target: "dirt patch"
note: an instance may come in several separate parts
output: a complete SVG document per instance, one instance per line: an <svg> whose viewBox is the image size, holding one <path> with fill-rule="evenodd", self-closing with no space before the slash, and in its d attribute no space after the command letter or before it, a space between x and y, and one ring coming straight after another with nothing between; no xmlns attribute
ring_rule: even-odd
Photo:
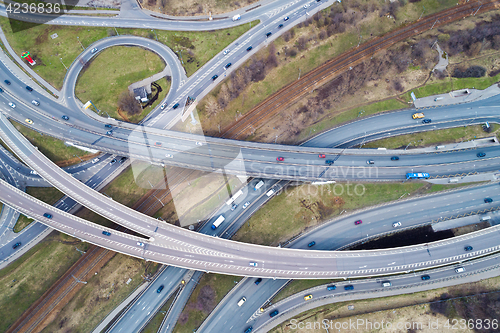
<svg viewBox="0 0 500 333"><path fill-rule="evenodd" d="M102 153L95 153L95 154L80 156L82 157L77 157L55 163L56 165L60 167L64 167L76 164L83 161L87 161L99 156Z"/></svg>
<svg viewBox="0 0 500 333"><path fill-rule="evenodd" d="M129 122L130 122L130 121L127 116L125 112L120 108L117 108L117 111L119 115L124 121Z"/></svg>
<svg viewBox="0 0 500 333"><path fill-rule="evenodd" d="M196 0L185 0L181 1L169 0L139 0L143 8L153 11L169 15L180 16L192 16L209 15L210 12L213 15L227 13L252 4L260 0L206 0L201 3Z"/></svg>

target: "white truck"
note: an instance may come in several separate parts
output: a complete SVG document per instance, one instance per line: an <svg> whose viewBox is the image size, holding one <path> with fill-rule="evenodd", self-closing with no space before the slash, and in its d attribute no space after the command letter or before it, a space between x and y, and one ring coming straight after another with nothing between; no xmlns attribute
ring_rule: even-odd
<svg viewBox="0 0 500 333"><path fill-rule="evenodd" d="M232 19L234 21L240 20L241 19L241 15L237 14L238 15L234 15Z"/></svg>
<svg viewBox="0 0 500 333"><path fill-rule="evenodd" d="M225 219L223 215L220 215L216 220L211 227L211 229L215 230L218 226L220 226Z"/></svg>
<svg viewBox="0 0 500 333"><path fill-rule="evenodd" d="M263 180L261 180L255 185L254 189L255 191L262 187L264 184Z"/></svg>

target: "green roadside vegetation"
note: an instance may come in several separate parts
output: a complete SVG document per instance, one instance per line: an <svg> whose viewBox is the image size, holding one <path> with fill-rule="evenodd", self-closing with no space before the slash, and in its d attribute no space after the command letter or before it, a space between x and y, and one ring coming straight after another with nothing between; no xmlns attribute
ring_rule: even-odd
<svg viewBox="0 0 500 333"><path fill-rule="evenodd" d="M102 113L105 117L106 114L116 119L121 119L135 123L143 119L151 109L149 107L142 111L139 107L139 114L126 114L120 115L118 109L118 101L122 93L128 92L128 86L133 83L152 76L163 71L165 65L159 56L154 53L138 47L116 46L101 51L90 63L87 69L82 72L79 77L75 89L75 93L78 99L84 102L91 100ZM163 97L166 96L167 91L161 93ZM159 103L162 99L158 99L155 104ZM165 78L159 81L167 82ZM166 86L162 84L162 90ZM138 62L136 59L142 59Z"/></svg>
<svg viewBox="0 0 500 333"><path fill-rule="evenodd" d="M88 248L88 244L53 230L52 233L22 256L0 271L0 318L0 331L5 332L9 326L61 276L80 258L81 254L75 250L75 246L84 251Z"/></svg>
<svg viewBox="0 0 500 333"><path fill-rule="evenodd" d="M365 148L376 148L383 147L389 149L405 148L409 144L408 148L422 147L467 141L487 137L497 136L500 126L496 124L491 124L492 130L490 133L484 132L481 125L454 128L415 133L415 134L402 135L370 142L362 146Z"/></svg>
<svg viewBox="0 0 500 333"><path fill-rule="evenodd" d="M26 189L26 193L50 205L53 205L60 199L65 195L53 187L29 187ZM13 229L14 232L17 233L21 231L35 220L29 218L22 214L21 214Z"/></svg>
<svg viewBox="0 0 500 333"><path fill-rule="evenodd" d="M292 280L289 284L278 293L272 300L273 303L277 303L279 301L295 294L299 292L316 286L330 283L335 282L332 280Z"/></svg>
<svg viewBox="0 0 500 333"><path fill-rule="evenodd" d="M10 22L7 18L1 17L0 24L10 45L18 55L28 50L37 63L33 69L48 82L57 89L61 89L66 71L64 65L68 68L82 52L82 44L87 50L91 44L106 37L125 34L143 36L152 39L157 39L170 47L182 57L186 71L190 75L233 41L250 28L250 24L245 24L232 28L214 31L187 32L165 31L142 29L118 29L94 27L90 28L65 26L43 25L11 20L14 27L20 29L25 28L30 30L13 33ZM137 58L126 57L117 63L128 61L132 64L137 64ZM113 81L104 80L101 76L100 80L106 81L108 85L112 85ZM55 34L59 35L55 39L50 37ZM255 26L258 21L254 21L251 26ZM98 97L92 96L92 101Z"/></svg>
<svg viewBox="0 0 500 333"><path fill-rule="evenodd" d="M240 2L231 0L206 0L201 3L196 0L189 0L165 2L163 1L151 0L149 1L143 1L141 5L144 8L152 11L175 16L192 16L201 15L208 16L210 12L213 15L231 12L240 8L248 6L258 1L259 0L248 0Z"/></svg>
<svg viewBox="0 0 500 333"><path fill-rule="evenodd" d="M146 326L141 332L142 333L157 333L163 320L175 297L174 293L160 309L157 313Z"/></svg>
<svg viewBox="0 0 500 333"><path fill-rule="evenodd" d="M68 160L74 160L76 163L81 161L75 156L79 155L82 159L88 155L92 155L92 153L73 147L65 145L63 141L40 133L29 128L14 121L11 121L17 130L36 147L38 147L39 151L42 153L53 162L58 165Z"/></svg>
<svg viewBox="0 0 500 333"><path fill-rule="evenodd" d="M210 274L204 274L199 283L193 292L180 316L174 329L174 332L179 333L191 333L198 329L198 328L205 319L226 294L241 280L241 277L226 275Z"/></svg>

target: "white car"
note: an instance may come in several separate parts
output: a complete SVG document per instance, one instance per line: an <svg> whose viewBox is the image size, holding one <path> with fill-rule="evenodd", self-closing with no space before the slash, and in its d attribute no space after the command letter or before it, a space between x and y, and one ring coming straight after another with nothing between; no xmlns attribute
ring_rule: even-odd
<svg viewBox="0 0 500 333"><path fill-rule="evenodd" d="M255 262L250 262L249 265L255 267L257 267L259 265Z"/></svg>
<svg viewBox="0 0 500 333"><path fill-rule="evenodd" d="M310 5L311 4L306 4L302 7L305 9L307 9Z"/></svg>
<svg viewBox="0 0 500 333"><path fill-rule="evenodd" d="M230 51L230 49L226 49L223 53L223 55L227 55Z"/></svg>
<svg viewBox="0 0 500 333"><path fill-rule="evenodd" d="M196 145L199 146L203 146L203 143L201 142L196 142Z"/></svg>
<svg viewBox="0 0 500 333"><path fill-rule="evenodd" d="M138 246L142 246L143 248L144 245L145 244L141 242L137 242L137 243Z"/></svg>
<svg viewBox="0 0 500 333"><path fill-rule="evenodd" d="M250 203L248 200L247 203L246 201L242 207L242 209L243 209L247 208L250 204Z"/></svg>
<svg viewBox="0 0 500 333"><path fill-rule="evenodd" d="M16 106L14 103L10 102L8 103L11 108L15 108Z"/></svg>
<svg viewBox="0 0 500 333"><path fill-rule="evenodd" d="M401 222L394 222L393 225L394 228L398 227L402 225Z"/></svg>
<svg viewBox="0 0 500 333"><path fill-rule="evenodd" d="M31 170L30 173L30 174L37 175L37 172L35 170Z"/></svg>
<svg viewBox="0 0 500 333"><path fill-rule="evenodd" d="M97 163L97 161L98 163L100 159L98 158L94 158L92 161L93 164Z"/></svg>
<svg viewBox="0 0 500 333"><path fill-rule="evenodd" d="M32 102L31 103L36 106L39 106L41 104L36 100L32 100Z"/></svg>
<svg viewBox="0 0 500 333"><path fill-rule="evenodd" d="M168 104L164 103L162 105L161 103L160 109L163 110L166 106Z"/></svg>
<svg viewBox="0 0 500 333"><path fill-rule="evenodd" d="M169 154L166 154L165 157L169 158L173 158L173 155Z"/></svg>
<svg viewBox="0 0 500 333"><path fill-rule="evenodd" d="M93 48L91 51L92 54L96 53L98 50L98 48Z"/></svg>

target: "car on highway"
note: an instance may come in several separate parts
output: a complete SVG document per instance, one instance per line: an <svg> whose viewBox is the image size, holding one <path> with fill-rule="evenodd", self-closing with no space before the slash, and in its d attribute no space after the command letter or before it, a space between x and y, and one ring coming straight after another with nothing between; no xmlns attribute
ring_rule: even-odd
<svg viewBox="0 0 500 333"><path fill-rule="evenodd" d="M250 261L249 266L257 267L259 265L255 262L251 262Z"/></svg>
<svg viewBox="0 0 500 333"><path fill-rule="evenodd" d="M353 290L354 288L354 286L352 285L347 285L345 287L344 285L344 289L347 291L348 290Z"/></svg>
<svg viewBox="0 0 500 333"><path fill-rule="evenodd" d="M261 281L262 283L262 278L258 278L254 283L256 284L254 285L259 285L260 283Z"/></svg>
<svg viewBox="0 0 500 333"><path fill-rule="evenodd" d="M268 32L267 34L266 32L266 37L268 37L272 35L272 32Z"/></svg>
<svg viewBox="0 0 500 333"><path fill-rule="evenodd" d="M383 281L382 284L383 287L391 287L392 285L390 281Z"/></svg>
<svg viewBox="0 0 500 333"><path fill-rule="evenodd" d="M15 108L16 106L14 103L10 102L8 104L11 108Z"/></svg>
<svg viewBox="0 0 500 333"><path fill-rule="evenodd" d="M391 159L392 161L396 161L400 159L399 158L398 156L392 156Z"/></svg>
<svg viewBox="0 0 500 333"><path fill-rule="evenodd" d="M112 128L112 125L110 124L105 124L104 127L107 128Z"/></svg>
<svg viewBox="0 0 500 333"><path fill-rule="evenodd" d="M35 170L31 170L30 173L30 174L37 175L38 174Z"/></svg>
<svg viewBox="0 0 500 333"><path fill-rule="evenodd" d="M429 280L430 278L430 276L428 275L422 275L421 278L421 280Z"/></svg>
<svg viewBox="0 0 500 333"><path fill-rule="evenodd" d="M246 301L246 297L243 296L238 302L237 304L240 308Z"/></svg>
<svg viewBox="0 0 500 333"><path fill-rule="evenodd" d="M473 249L473 247L471 246L465 246L464 249L466 251L472 251Z"/></svg>
<svg viewBox="0 0 500 333"><path fill-rule="evenodd" d="M422 112L418 113L414 113L412 116L413 119L420 119L425 117L424 113L420 113Z"/></svg>
<svg viewBox="0 0 500 333"><path fill-rule="evenodd" d="M32 100L31 103L36 106L39 106L41 104L36 100Z"/></svg>
<svg viewBox="0 0 500 333"><path fill-rule="evenodd" d="M310 5L311 4L306 4L302 7L305 9L307 9Z"/></svg>
<svg viewBox="0 0 500 333"><path fill-rule="evenodd" d="M230 49L226 49L223 53L223 55L227 55L230 51Z"/></svg>
<svg viewBox="0 0 500 333"><path fill-rule="evenodd" d="M238 205L237 204L233 204L231 207L231 211L234 211L237 207Z"/></svg>
<svg viewBox="0 0 500 333"><path fill-rule="evenodd" d="M43 216L49 219L53 218L52 217L52 215L48 213L44 213Z"/></svg>
<svg viewBox="0 0 500 333"><path fill-rule="evenodd" d="M269 314L271 318L277 315L279 312L278 310L275 310Z"/></svg>
<svg viewBox="0 0 500 333"><path fill-rule="evenodd" d="M356 225L362 224L362 220L358 220L353 223Z"/></svg>
<svg viewBox="0 0 500 333"><path fill-rule="evenodd" d="M160 142L155 142L155 146L161 147L162 145L162 143Z"/></svg>
<svg viewBox="0 0 500 333"><path fill-rule="evenodd" d="M279 29L283 27L283 24L279 24L278 27Z"/></svg>
<svg viewBox="0 0 500 333"><path fill-rule="evenodd" d="M253 48L254 47L250 46L248 47L247 47L246 51L249 51L253 49Z"/></svg>
<svg viewBox="0 0 500 333"><path fill-rule="evenodd" d="M492 198L485 198L484 201L485 203L489 203L493 202Z"/></svg>
<svg viewBox="0 0 500 333"><path fill-rule="evenodd" d="M98 48L94 48L91 50L91 54L93 54L97 52L98 50Z"/></svg>
<svg viewBox="0 0 500 333"><path fill-rule="evenodd" d="M109 164L110 165L112 165L116 163L117 162L116 158L115 158L111 160Z"/></svg>
<svg viewBox="0 0 500 333"><path fill-rule="evenodd" d="M250 204L250 201L248 201L244 203L242 207L242 209L246 209Z"/></svg>
<svg viewBox="0 0 500 333"><path fill-rule="evenodd" d="M304 300L306 300L306 301L311 299L314 297L310 294L305 296L304 295Z"/></svg>
<svg viewBox="0 0 500 333"><path fill-rule="evenodd" d="M179 107L179 103L175 103L177 104L174 104L172 108L175 109Z"/></svg>
<svg viewBox="0 0 500 333"><path fill-rule="evenodd" d="M102 234L107 236L111 236L111 233L107 231L102 231Z"/></svg>
<svg viewBox="0 0 500 333"><path fill-rule="evenodd" d="M164 285L160 285L157 290L157 293L162 293L160 292L164 289Z"/></svg>
<svg viewBox="0 0 500 333"><path fill-rule="evenodd" d="M160 106L161 111L162 110L166 108L165 107L168 105L166 103L162 103Z"/></svg>
<svg viewBox="0 0 500 333"><path fill-rule="evenodd" d="M422 123L427 124L427 123L431 123L433 121L430 119L424 119L423 118Z"/></svg>
<svg viewBox="0 0 500 333"><path fill-rule="evenodd" d="M8 80L4 80L4 82L8 85L10 85L12 83Z"/></svg>
<svg viewBox="0 0 500 333"><path fill-rule="evenodd" d="M70 120L69 119L69 117L65 115L64 114L61 118L66 121Z"/></svg>
<svg viewBox="0 0 500 333"><path fill-rule="evenodd" d="M33 121L31 119L27 118L26 120L25 118L25 122L27 122L29 124L33 124Z"/></svg>
<svg viewBox="0 0 500 333"><path fill-rule="evenodd" d="M313 241L309 243L308 246L308 247L312 247L313 246L316 244L315 241Z"/></svg>
<svg viewBox="0 0 500 333"><path fill-rule="evenodd" d="M230 63L228 63L224 66L224 70L228 69L232 64Z"/></svg>
<svg viewBox="0 0 500 333"><path fill-rule="evenodd" d="M287 15L284 19L284 21L290 20L289 19L289 17Z"/></svg>
<svg viewBox="0 0 500 333"><path fill-rule="evenodd" d="M476 156L479 158L485 157L486 155L486 153L482 152L478 152Z"/></svg>
<svg viewBox="0 0 500 333"><path fill-rule="evenodd" d="M327 286L327 290L330 291L337 289L336 288L336 286L334 285L329 285L331 286Z"/></svg>
<svg viewBox="0 0 500 333"><path fill-rule="evenodd" d="M119 162L121 164L126 161L127 157L122 157Z"/></svg>
<svg viewBox="0 0 500 333"><path fill-rule="evenodd" d="M460 273L465 272L465 268L463 267L457 267L456 269L455 267L455 271L457 274Z"/></svg>
<svg viewBox="0 0 500 333"><path fill-rule="evenodd" d="M145 244L141 242L137 242L137 245L143 247L144 245Z"/></svg>
<svg viewBox="0 0 500 333"><path fill-rule="evenodd" d="M245 333L251 333L253 329L253 327L251 326L247 328L244 332Z"/></svg>
<svg viewBox="0 0 500 333"><path fill-rule="evenodd" d="M318 157L321 158L326 158L326 155L324 154L319 154Z"/></svg>
<svg viewBox="0 0 500 333"><path fill-rule="evenodd" d="M169 154L166 154L165 157L169 158L173 158L173 155Z"/></svg>
<svg viewBox="0 0 500 333"><path fill-rule="evenodd" d="M0 92L3 92L3 90L4 89L0 88Z"/></svg>
<svg viewBox="0 0 500 333"><path fill-rule="evenodd" d="M203 146L203 143L198 141L197 143L196 141L196 145L199 146Z"/></svg>
<svg viewBox="0 0 500 333"><path fill-rule="evenodd" d="M100 159L98 158L94 158L92 161L93 165L94 164L100 161Z"/></svg>
<svg viewBox="0 0 500 333"><path fill-rule="evenodd" d="M20 246L21 246L21 242L19 242L15 243L12 247L14 249L15 249Z"/></svg>
<svg viewBox="0 0 500 333"><path fill-rule="evenodd" d="M107 130L106 135L112 136L113 132L112 130L108 131Z"/></svg>
<svg viewBox="0 0 500 333"><path fill-rule="evenodd" d="M366 164L373 164L376 163L372 160L368 160L367 159Z"/></svg>
<svg viewBox="0 0 500 333"><path fill-rule="evenodd" d="M33 91L33 88L29 86L24 87L27 89L25 90L31 91L29 92Z"/></svg>
<svg viewBox="0 0 500 333"><path fill-rule="evenodd" d="M277 157L276 160L279 161L284 161L284 157Z"/></svg>
<svg viewBox="0 0 500 333"><path fill-rule="evenodd" d="M326 159L325 164L330 165L334 164L334 161L332 160L327 160Z"/></svg>
<svg viewBox="0 0 500 333"><path fill-rule="evenodd" d="M395 222L391 225L395 228L398 227L402 225L401 222Z"/></svg>
<svg viewBox="0 0 500 333"><path fill-rule="evenodd" d="M213 77L212 75L212 80L215 81L218 77L218 75L214 75Z"/></svg>

